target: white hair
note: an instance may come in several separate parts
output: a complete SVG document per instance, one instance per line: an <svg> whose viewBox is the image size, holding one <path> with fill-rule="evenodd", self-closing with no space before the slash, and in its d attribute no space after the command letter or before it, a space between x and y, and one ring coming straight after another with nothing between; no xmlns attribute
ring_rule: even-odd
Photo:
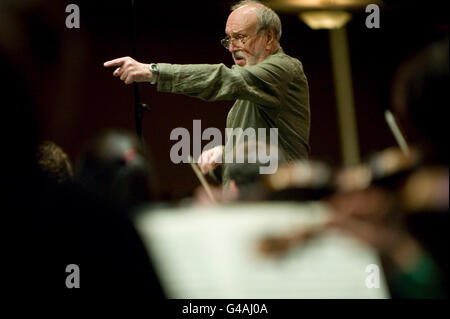
<svg viewBox="0 0 450 319"><path fill-rule="evenodd" d="M258 31L264 30L268 30L272 29L275 33L276 38L279 42L282 32L281 22L279 17L277 13L259 1L253 0L243 0L231 6L231 11L234 11L246 5L254 5L257 9L258 27Z"/></svg>

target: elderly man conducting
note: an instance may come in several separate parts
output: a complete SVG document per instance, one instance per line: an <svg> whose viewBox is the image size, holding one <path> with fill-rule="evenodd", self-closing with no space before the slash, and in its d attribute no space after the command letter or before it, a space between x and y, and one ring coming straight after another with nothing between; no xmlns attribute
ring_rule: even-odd
<svg viewBox="0 0 450 319"><path fill-rule="evenodd" d="M271 9L259 2L246 0L233 5L225 29L226 37L220 42L230 52L236 65L230 68L222 64L179 65L163 63L144 64L127 57L120 58L106 62L105 67L117 67L113 74L128 84L135 82L149 82L157 85L157 90L163 92L179 93L209 101L224 100L237 100L227 115L227 128L240 128L244 131L249 128L256 130L263 128L268 132L270 128L278 128L277 140L278 148L287 160L307 159L309 152L310 115L308 86L301 62L285 54L279 44L281 33L281 23L277 14ZM224 146L217 146L202 153L199 158L199 166L204 174L213 170L222 162ZM223 171L223 182L227 184L228 174L226 164ZM236 137L236 146L243 141L244 135ZM226 142L233 143L233 137Z"/></svg>

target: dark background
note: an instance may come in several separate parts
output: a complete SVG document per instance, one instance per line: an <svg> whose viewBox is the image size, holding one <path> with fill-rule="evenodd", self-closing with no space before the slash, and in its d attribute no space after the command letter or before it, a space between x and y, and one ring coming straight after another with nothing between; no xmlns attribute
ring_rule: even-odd
<svg viewBox="0 0 450 319"><path fill-rule="evenodd" d="M3 11L0 22L1 48L18 65L36 103L36 112L42 139L52 140L65 149L74 162L84 143L95 134L106 128L124 128L134 131L133 89L111 75L114 69L105 69L102 62L131 54L130 33L131 1L55 1L24 1L24 7L19 2L9 8L19 20L6 19ZM385 148L396 144L384 119L384 110L390 108L390 87L393 74L399 63L419 48L448 32L448 9L445 1L385 1L385 6L381 8L381 29L366 29L364 8L354 11L353 19L347 24L361 157L365 158ZM233 62L230 55L220 44L219 40L224 37L225 24L232 1L152 1L136 0L137 42L137 59L142 62L193 63L224 63L230 67ZM170 132L177 127L184 127L192 131L193 119L202 119L202 130L212 126L224 131L226 117L232 102L207 102L179 95L160 93L150 84L141 84L141 100L151 106L151 112L144 114L143 133L154 159L160 188L165 199L179 199L190 194L199 183L188 164L173 164L170 160L170 148L177 142L169 140ZM325 160L329 165L339 165L341 161L340 146L329 44L328 31L311 30L293 14L279 14L283 25L282 47L286 53L299 59L303 64L310 88L311 120L311 158ZM65 28L66 6L71 3L79 4L81 15L81 29L69 29ZM414 141L414 134L405 127L409 141ZM2 121L16 121L20 130L20 119L2 119ZM15 101L2 101L4 107Z"/></svg>

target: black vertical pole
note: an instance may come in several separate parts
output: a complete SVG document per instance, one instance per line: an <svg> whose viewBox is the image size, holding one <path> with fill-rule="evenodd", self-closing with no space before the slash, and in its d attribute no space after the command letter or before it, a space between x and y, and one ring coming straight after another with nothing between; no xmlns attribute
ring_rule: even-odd
<svg viewBox="0 0 450 319"><path fill-rule="evenodd" d="M143 107L140 101L139 87L139 83L133 82L134 96L134 111L135 119L136 133L139 140L143 143L142 136L142 125L143 111ZM131 24L130 22L131 28L130 32L131 34L131 55L133 59L136 59L136 16L135 5L134 0L131 0Z"/></svg>

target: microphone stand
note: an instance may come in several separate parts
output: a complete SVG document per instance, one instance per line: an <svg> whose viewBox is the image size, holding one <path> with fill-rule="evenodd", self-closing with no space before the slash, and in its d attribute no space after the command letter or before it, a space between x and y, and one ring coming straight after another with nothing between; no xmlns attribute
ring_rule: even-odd
<svg viewBox="0 0 450 319"><path fill-rule="evenodd" d="M142 121L144 113L144 110L149 110L149 106L140 102L139 83L135 82L133 83L134 95L134 109L135 121L136 133L138 138L141 143L144 149L144 141L142 135ZM131 35L130 40L131 38L131 55L133 59L136 59L136 15L135 6L134 0L131 0L131 29L130 31Z"/></svg>

